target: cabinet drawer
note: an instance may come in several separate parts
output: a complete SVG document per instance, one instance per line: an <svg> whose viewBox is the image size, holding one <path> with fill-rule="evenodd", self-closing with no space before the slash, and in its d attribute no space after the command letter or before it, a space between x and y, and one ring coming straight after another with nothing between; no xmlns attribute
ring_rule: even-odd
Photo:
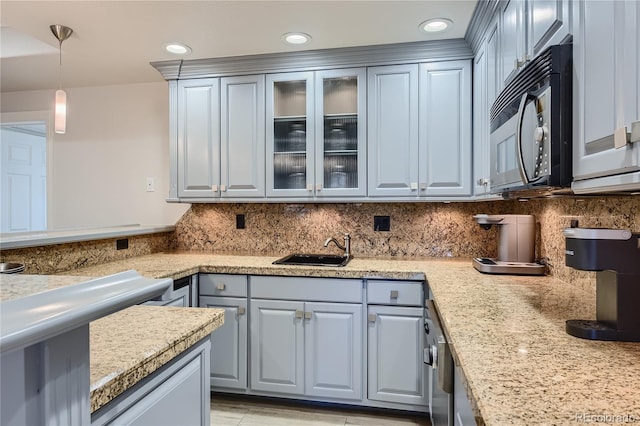
<svg viewBox="0 0 640 426"><path fill-rule="evenodd" d="M369 280L367 288L367 304L395 305L414 306L423 306L424 302L423 287L423 282L417 281L374 280L376 281Z"/></svg>
<svg viewBox="0 0 640 426"><path fill-rule="evenodd" d="M199 291L200 295L217 296L247 297L247 276L243 275L213 274L199 274Z"/></svg>
<svg viewBox="0 0 640 426"><path fill-rule="evenodd" d="M293 277L263 276L251 276L251 298L290 300L303 301L317 301L351 303L362 303L363 298L362 293L362 281L355 279L317 278Z"/></svg>

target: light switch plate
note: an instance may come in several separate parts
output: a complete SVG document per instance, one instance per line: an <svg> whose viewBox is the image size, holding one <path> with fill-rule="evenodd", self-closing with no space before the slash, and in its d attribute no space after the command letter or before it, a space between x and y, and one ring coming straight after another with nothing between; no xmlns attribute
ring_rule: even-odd
<svg viewBox="0 0 640 426"><path fill-rule="evenodd" d="M149 192L154 192L155 190L155 185L154 178L152 177L147 177L146 180L146 191Z"/></svg>

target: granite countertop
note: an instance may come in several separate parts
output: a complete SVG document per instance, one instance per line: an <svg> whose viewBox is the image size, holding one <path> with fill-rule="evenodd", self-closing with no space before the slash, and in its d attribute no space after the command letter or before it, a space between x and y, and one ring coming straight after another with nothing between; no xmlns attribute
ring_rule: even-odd
<svg viewBox="0 0 640 426"><path fill-rule="evenodd" d="M463 382L479 423L491 425L518 424L554 425L587 421L591 415L626 416L640 422L640 343L587 341L570 336L564 331L566 319L593 319L595 315L595 295L551 277L525 277L484 275L472 268L470 259L426 259L422 260L354 259L345 267L337 268L272 265L273 257L218 255L188 252L155 254L67 272L71 274L97 276L132 269L154 278L177 278L199 272L355 278L372 277L404 279L426 278L432 291L446 332L453 345L453 356L463 375Z"/></svg>
<svg viewBox="0 0 640 426"><path fill-rule="evenodd" d="M224 310L157 306L142 306L138 305L124 309L90 323L90 411L93 412L106 404L142 379L155 371L199 341L207 337L224 322ZM0 274L0 301L6 301L87 281L89 276L46 276L15 274L11 275Z"/></svg>

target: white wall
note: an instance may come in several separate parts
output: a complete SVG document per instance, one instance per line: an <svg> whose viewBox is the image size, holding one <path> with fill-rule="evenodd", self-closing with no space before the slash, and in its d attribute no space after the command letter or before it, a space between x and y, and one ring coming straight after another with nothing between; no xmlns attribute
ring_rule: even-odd
<svg viewBox="0 0 640 426"><path fill-rule="evenodd" d="M168 91L166 83L141 84L67 89L68 116L66 135L53 134L49 140L49 229L113 226L128 224L174 224L188 208L189 204L170 204L165 202L169 188L168 121ZM51 111L53 107L54 90L2 93L0 107L2 113L46 110ZM155 192L146 192L146 177L155 178Z"/></svg>

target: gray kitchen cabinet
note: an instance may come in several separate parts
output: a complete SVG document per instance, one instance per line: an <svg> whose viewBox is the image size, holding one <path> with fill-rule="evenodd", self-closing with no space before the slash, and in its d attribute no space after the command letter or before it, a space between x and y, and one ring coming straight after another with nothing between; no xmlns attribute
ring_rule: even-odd
<svg viewBox="0 0 640 426"><path fill-rule="evenodd" d="M602 1L580 1L574 3L574 77L573 88L574 126L573 130L574 152L574 182L571 188L576 192L597 192L601 190L640 189L640 143L615 145L614 132L630 132L632 123L640 121L640 85L639 81L640 65L640 28L637 24L640 19L640 4L635 1L606 2Z"/></svg>
<svg viewBox="0 0 640 426"><path fill-rule="evenodd" d="M363 355L362 318L362 282L357 280L280 277L258 277L251 278L251 314L250 325L251 361L250 388L263 394L294 395L324 399L362 401L362 359ZM327 300L322 303L315 300Z"/></svg>
<svg viewBox="0 0 640 426"><path fill-rule="evenodd" d="M417 197L418 193L419 166L418 107L418 81L419 69L417 64L374 67L368 68L368 193L369 197L392 197L396 196Z"/></svg>
<svg viewBox="0 0 640 426"><path fill-rule="evenodd" d="M527 45L528 51L531 57L535 57L549 46L564 42L572 31L571 9L573 4L572 0L530 0L526 2L527 14Z"/></svg>
<svg viewBox="0 0 640 426"><path fill-rule="evenodd" d="M470 196L472 192L471 80L471 62L467 60L425 63L420 65L419 130L420 145L425 150L420 155L419 179L420 185L420 195L431 196Z"/></svg>
<svg viewBox="0 0 640 426"><path fill-rule="evenodd" d="M248 347L247 292L247 277L243 275L209 274L199 274L200 288L199 306L203 308L219 308L225 310L225 322L211 336L212 347L211 352L210 383L212 390L235 392L247 390Z"/></svg>
<svg viewBox="0 0 640 426"><path fill-rule="evenodd" d="M425 366L423 358L425 343L424 318L424 290L423 281L367 280L368 365L368 400L427 407L429 398L428 370Z"/></svg>
<svg viewBox="0 0 640 426"><path fill-rule="evenodd" d="M499 42L500 34L499 19L496 17L491 23L487 32L486 40L487 72L487 107L486 116L488 121L490 108L496 99L502 87L501 67L500 66L500 47ZM476 119L474 116L474 122Z"/></svg>
<svg viewBox="0 0 640 426"><path fill-rule="evenodd" d="M220 181L220 126L219 103L219 78L178 81L177 89L178 93L177 146L177 197L198 198L217 198Z"/></svg>
<svg viewBox="0 0 640 426"><path fill-rule="evenodd" d="M364 111L366 110L365 69L357 68L311 72L267 74L267 168L266 177L268 197L283 197L324 198L366 195L366 123Z"/></svg>
<svg viewBox="0 0 640 426"><path fill-rule="evenodd" d="M316 71L315 76L316 87L315 110L316 169L315 195L320 198L335 197L365 197L367 192L367 119L366 68L349 68L344 69Z"/></svg>
<svg viewBox="0 0 640 426"><path fill-rule="evenodd" d="M209 357L210 342L206 339L198 343L178 357L118 396L106 405L91 414L91 426L126 425L208 425L210 421L210 393L208 379L210 362Z"/></svg>
<svg viewBox="0 0 640 426"><path fill-rule="evenodd" d="M489 105L487 48L488 44L484 41L477 52L473 64L473 173L474 189L473 193L477 197L487 196L489 192L490 166L489 147Z"/></svg>
<svg viewBox="0 0 640 426"><path fill-rule="evenodd" d="M247 75L221 78L221 184L220 189L222 198L254 198L265 197L265 75Z"/></svg>
<svg viewBox="0 0 640 426"><path fill-rule="evenodd" d="M504 85L513 78L520 68L528 59L526 48L526 17L525 0L508 0L500 13L500 26L501 30L500 37L501 71Z"/></svg>

